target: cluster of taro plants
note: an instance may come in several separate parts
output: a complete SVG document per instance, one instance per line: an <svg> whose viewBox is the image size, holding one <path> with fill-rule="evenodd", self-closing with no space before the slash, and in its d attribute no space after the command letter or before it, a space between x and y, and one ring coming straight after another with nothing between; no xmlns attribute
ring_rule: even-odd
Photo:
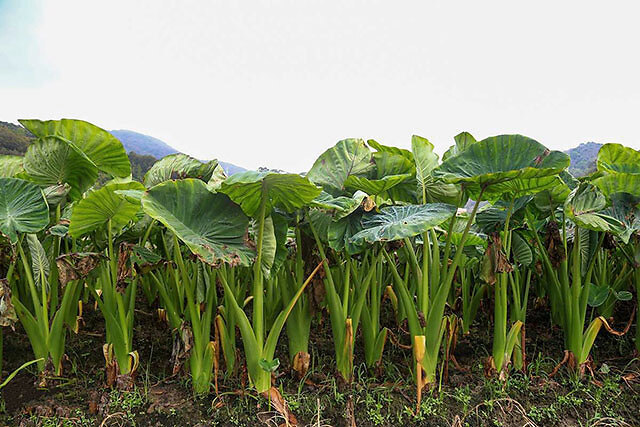
<svg viewBox="0 0 640 427"><path fill-rule="evenodd" d="M168 155L152 166L141 183L132 180L129 160L121 142L104 130L82 120L20 121L36 137L24 157L0 155L0 226L2 245L0 325L5 327L19 321L30 340L41 386L64 374L65 339L69 333L82 333L83 303L97 306L105 324L104 356L107 385L122 388L134 387L139 360L134 333L136 299L145 297L172 331L172 371L190 376L194 393L202 396L245 367L252 387L295 423L273 380L280 363L275 353L282 335L286 335L289 363L298 378L306 378L313 349L311 326L325 316L331 328L336 374L346 385L354 379L355 347L361 347L371 376L380 371L392 329L410 350L412 364L405 367L415 380L419 408L421 393L443 381L459 334L468 334L483 301L493 308L493 348L486 364L486 374L506 378L513 369L526 369L526 324L530 298L546 301L552 320L564 333L566 369L578 376L592 369L591 349L601 328L620 335L610 324L616 303L640 296L640 152L617 144L605 144L599 152L596 173L577 179L568 173L569 157L522 135L501 135L478 141L466 131L455 137L455 143L440 159L429 140L414 135L410 150L383 145L373 140L345 139L321 154L307 174L244 171L228 177L216 160L204 163L183 154ZM386 303L394 313L391 320L381 315ZM636 346L640 351L640 328L636 328ZM312 302L312 295L324 295L323 301Z"/></svg>

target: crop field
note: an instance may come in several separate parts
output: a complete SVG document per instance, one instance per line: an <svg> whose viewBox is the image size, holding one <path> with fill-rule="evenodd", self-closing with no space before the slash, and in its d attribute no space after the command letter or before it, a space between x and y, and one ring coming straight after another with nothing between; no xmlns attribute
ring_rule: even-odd
<svg viewBox="0 0 640 427"><path fill-rule="evenodd" d="M522 135L500 135L478 140L465 131L454 138L452 147L439 157L427 138L412 136L411 150L384 145L374 140L346 139L323 151L308 172L300 174L250 170L227 176L216 160L203 162L183 154L172 154L156 162L140 182L132 179L130 162L122 143L108 132L82 120L19 121L35 137L24 156L0 156L0 344L1 375L0 425L32 426L223 425L377 426L396 425L453 426L640 426L640 328L636 327L640 278L640 152L618 144L604 144L598 153L596 173L577 178L568 173L569 156Z"/></svg>

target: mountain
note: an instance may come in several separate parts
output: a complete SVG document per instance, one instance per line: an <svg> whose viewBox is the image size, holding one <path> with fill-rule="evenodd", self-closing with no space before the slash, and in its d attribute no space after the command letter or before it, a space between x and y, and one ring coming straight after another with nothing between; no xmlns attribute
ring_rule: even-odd
<svg viewBox="0 0 640 427"><path fill-rule="evenodd" d="M161 140L153 137L129 130L111 130L109 132L122 142L127 152L132 151L140 155L150 155L158 159L170 154L178 153L178 151Z"/></svg>
<svg viewBox="0 0 640 427"><path fill-rule="evenodd" d="M592 142L586 142L566 151L565 152L570 156L571 164L568 171L573 175L578 177L587 175L596 171L596 162L599 149L603 144Z"/></svg>
<svg viewBox="0 0 640 427"><path fill-rule="evenodd" d="M111 130L110 133L120 140L123 144L127 152L134 152L140 155L152 156L159 159L167 155L180 152L163 141L157 138L129 130ZM246 171L246 169L230 163L218 161L228 175L232 175L238 172Z"/></svg>

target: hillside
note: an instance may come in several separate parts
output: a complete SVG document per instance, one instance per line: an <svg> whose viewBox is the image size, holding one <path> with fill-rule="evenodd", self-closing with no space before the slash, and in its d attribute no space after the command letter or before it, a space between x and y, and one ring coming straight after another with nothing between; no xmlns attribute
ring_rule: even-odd
<svg viewBox="0 0 640 427"><path fill-rule="evenodd" d="M583 143L574 148L567 150L566 153L570 156L571 164L568 171L573 175L578 177L590 174L596 170L596 161L598 152L602 144L591 142Z"/></svg>

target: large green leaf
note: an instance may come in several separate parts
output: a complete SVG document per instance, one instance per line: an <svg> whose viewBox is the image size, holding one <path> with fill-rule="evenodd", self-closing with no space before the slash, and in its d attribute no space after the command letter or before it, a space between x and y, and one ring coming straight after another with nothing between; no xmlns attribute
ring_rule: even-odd
<svg viewBox="0 0 640 427"><path fill-rule="evenodd" d="M321 189L312 184L308 178L295 174L281 174L270 172L244 171L246 172L237 173L226 179L219 188L219 192L226 194L236 203L240 205L246 214L253 217L257 216L263 197L265 201L266 216L268 216L275 206L288 212L292 212L307 205L321 193Z"/></svg>
<svg viewBox="0 0 640 427"><path fill-rule="evenodd" d="M594 185L585 182L580 184L577 188L573 190L567 199L564 206L564 210L567 217L580 227L594 231L598 231L619 232L622 227L620 221L602 212L607 207L607 202L605 197Z"/></svg>
<svg viewBox="0 0 640 427"><path fill-rule="evenodd" d="M431 203L433 204L398 206L382 208L379 214L375 214L363 220L363 225L364 229L352 237L351 241L355 243L364 241L368 243L372 243L380 241L391 241L415 236L439 225L450 218L455 214L457 209L455 206L441 203Z"/></svg>
<svg viewBox="0 0 640 427"><path fill-rule="evenodd" d="M0 155L0 177L14 177L22 172L23 172L23 156Z"/></svg>
<svg viewBox="0 0 640 427"><path fill-rule="evenodd" d="M336 221L349 215L361 206L368 196L367 194L361 191L357 191L350 197L344 196L334 197L323 191L311 202L311 206L320 208L331 212L334 220Z"/></svg>
<svg viewBox="0 0 640 427"><path fill-rule="evenodd" d="M148 215L162 223L187 245L193 253L205 262L213 265L224 262L234 265L239 264L249 265L252 261L253 253L245 239L248 228L249 220L240 207L223 194L211 192L204 181L197 179L187 179L175 181L169 181L159 184L148 190L142 198L143 209Z"/></svg>
<svg viewBox="0 0 640 427"><path fill-rule="evenodd" d="M454 137L455 145L451 146L443 155L443 162L449 158L459 154L477 142L475 138L468 132L462 132Z"/></svg>
<svg viewBox="0 0 640 427"><path fill-rule="evenodd" d="M640 152L620 144L614 144L610 143L602 146L598 152L597 165L597 170L610 173L621 173L640 174Z"/></svg>
<svg viewBox="0 0 640 427"><path fill-rule="evenodd" d="M363 210L359 209L351 214L336 221L332 221L328 224L327 231L327 239L330 247L336 251L340 252L345 251L351 255L359 253L365 249L366 243L363 241L352 242L352 237L364 229L362 223Z"/></svg>
<svg viewBox="0 0 640 427"><path fill-rule="evenodd" d="M322 186L325 191L335 196L344 195L345 189L344 184L348 177L353 175L364 176L374 168L371 152L362 139L347 139L338 142L335 146L327 150L317 159L307 175L310 181L318 185Z"/></svg>
<svg viewBox="0 0 640 427"><path fill-rule="evenodd" d="M617 219L621 223L621 227L616 229L616 234L621 238L624 243L628 243L632 235L640 230L640 197L624 192L612 194L609 198L611 205L602 211L603 214Z"/></svg>
<svg viewBox="0 0 640 427"><path fill-rule="evenodd" d="M63 138L88 157L100 170L117 177L126 177L132 174L129 159L122 143L115 137L105 130L85 121L71 119L67 119L43 121L35 119L20 119L20 123L38 138L42 138L53 135Z"/></svg>
<svg viewBox="0 0 640 427"><path fill-rule="evenodd" d="M371 195L379 195L389 190L406 181L412 177L410 174L403 174L401 175L388 175L378 179L369 179L369 178L352 175L347 178L344 183L344 187L353 190L359 190Z"/></svg>
<svg viewBox="0 0 640 427"><path fill-rule="evenodd" d="M602 192L605 196L609 197L616 193L626 193L640 198L640 174L616 173L617 174L606 175L596 179L593 182Z"/></svg>
<svg viewBox="0 0 640 427"><path fill-rule="evenodd" d="M433 177L432 172L438 165L438 156L434 152L434 147L427 139L414 135L412 138L412 149L415 162L417 187L418 191L417 198L419 202L431 202L436 201L451 204L457 204L465 201L461 200L460 187L454 184L446 183Z"/></svg>
<svg viewBox="0 0 640 427"><path fill-rule="evenodd" d="M423 199L426 199L426 191L429 183L432 179L431 173L438 165L438 157L434 150L434 146L425 138L414 135L411 142L413 154L416 166L416 178L418 183L419 189L423 195Z"/></svg>
<svg viewBox="0 0 640 427"><path fill-rule="evenodd" d="M115 234L119 233L123 227L135 218L140 209L140 202L132 198L118 193L122 190L144 190L143 185L137 182L107 184L98 190L92 192L74 205L70 221L69 233L72 237L77 238L106 226L111 220L111 231Z"/></svg>
<svg viewBox="0 0 640 427"><path fill-rule="evenodd" d="M535 194L534 199L534 203L537 209L548 214L560 206L562 206L572 190L580 183L566 170L559 174L560 180L558 184Z"/></svg>
<svg viewBox="0 0 640 427"><path fill-rule="evenodd" d="M515 198L534 193L558 185L559 181L557 175L569 166L569 156L562 152L551 151L533 139L520 135L503 135L491 137L471 145L461 153L448 159L433 171L433 175L451 183L462 183L472 199L478 199L482 192L483 199L494 200L503 196Z"/></svg>
<svg viewBox="0 0 640 427"><path fill-rule="evenodd" d="M32 268L35 284L39 287L43 286L47 287L50 270L50 264L46 253L42 245L35 234L27 234L27 242L31 256L32 262Z"/></svg>
<svg viewBox="0 0 640 427"><path fill-rule="evenodd" d="M29 146L24 158L24 168L31 180L40 185L49 186L64 184L69 184L70 188L69 194L72 199L77 200L81 198L83 193L94 184L98 176L98 169L89 159L64 140L54 136L49 136L38 139Z"/></svg>
<svg viewBox="0 0 640 427"><path fill-rule="evenodd" d="M405 149L389 146L383 145L372 139L367 140L367 144L378 152L381 153L387 153L400 156L412 163L413 163L413 153L410 151Z"/></svg>
<svg viewBox="0 0 640 427"><path fill-rule="evenodd" d="M11 241L15 243L18 239L18 233L35 233L45 228L49 222L49 209L41 189L36 185L30 182L24 180L13 178L0 178L0 232L8 236Z"/></svg>
<svg viewBox="0 0 640 427"><path fill-rule="evenodd" d="M218 164L217 160L213 160L209 162L205 163L181 153L166 156L154 164L147 172L144 177L143 183L148 188L163 182L173 179L196 178L200 179L206 182L210 180Z"/></svg>

